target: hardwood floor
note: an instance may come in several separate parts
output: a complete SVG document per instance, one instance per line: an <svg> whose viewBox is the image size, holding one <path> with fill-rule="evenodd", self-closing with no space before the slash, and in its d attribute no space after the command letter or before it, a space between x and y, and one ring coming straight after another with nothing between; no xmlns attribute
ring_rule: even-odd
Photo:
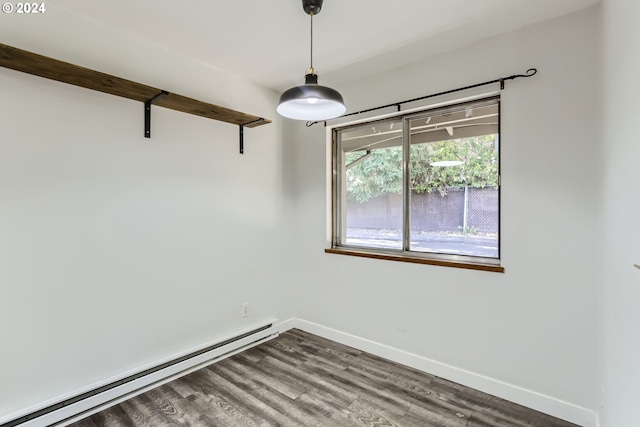
<svg viewBox="0 0 640 427"><path fill-rule="evenodd" d="M283 334L277 338L150 391L75 423L72 427L191 426L247 427L254 426L298 426L443 427L535 426L544 427L570 427L575 425L437 377L403 366L355 349L294 329Z"/></svg>

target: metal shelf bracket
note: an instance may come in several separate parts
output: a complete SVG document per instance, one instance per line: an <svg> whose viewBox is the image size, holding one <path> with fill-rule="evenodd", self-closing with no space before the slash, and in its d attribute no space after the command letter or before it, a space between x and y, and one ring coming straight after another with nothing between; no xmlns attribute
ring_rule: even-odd
<svg viewBox="0 0 640 427"><path fill-rule="evenodd" d="M240 125L239 126L239 152L240 154L244 154L244 127L247 126L256 124L261 122L265 120L264 118L259 118L259 119Z"/></svg>
<svg viewBox="0 0 640 427"><path fill-rule="evenodd" d="M157 100L165 97L169 95L169 92L163 90L158 94L149 100L144 103L145 113L144 111L145 117L145 132L144 136L147 138L151 137L150 129L151 127L151 106L153 102Z"/></svg>

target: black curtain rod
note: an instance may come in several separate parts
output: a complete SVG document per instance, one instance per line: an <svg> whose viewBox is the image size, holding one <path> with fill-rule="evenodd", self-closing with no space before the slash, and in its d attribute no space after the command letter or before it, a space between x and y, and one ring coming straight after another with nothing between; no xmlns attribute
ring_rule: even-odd
<svg viewBox="0 0 640 427"><path fill-rule="evenodd" d="M425 99L448 94L461 91L496 83L500 83L500 89L504 90L504 82L508 80L514 80L521 77L527 78L537 74L537 68L529 68L525 74L517 74L492 80L442 92L428 95L403 101L393 103L360 111L347 114L328 120L333 120L355 115L356 115L396 106L399 112L401 109L401 105ZM305 125L309 127L320 122L324 122L326 127L327 120L322 121L308 121Z"/></svg>

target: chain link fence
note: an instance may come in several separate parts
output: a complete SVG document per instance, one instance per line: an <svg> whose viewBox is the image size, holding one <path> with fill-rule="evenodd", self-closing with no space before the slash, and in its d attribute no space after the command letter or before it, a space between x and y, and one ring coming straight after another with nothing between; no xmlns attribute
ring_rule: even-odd
<svg viewBox="0 0 640 427"><path fill-rule="evenodd" d="M438 233L486 234L490 235L498 233L499 225L499 202L497 188L472 188L449 188L446 195L442 195L438 192L426 193L413 193L411 199L411 228L413 232ZM362 203L351 201L347 202L347 228L353 228L387 229L392 230L402 228L402 196L398 194L387 194Z"/></svg>

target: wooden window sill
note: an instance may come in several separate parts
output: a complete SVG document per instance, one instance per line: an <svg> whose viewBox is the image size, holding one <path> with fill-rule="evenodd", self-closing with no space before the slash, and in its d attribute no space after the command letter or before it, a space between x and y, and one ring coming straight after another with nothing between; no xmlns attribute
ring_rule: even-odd
<svg viewBox="0 0 640 427"><path fill-rule="evenodd" d="M334 254L347 255L367 258L414 263L419 264L433 265L447 267L477 270L493 272L504 273L504 267L497 265L491 265L450 261L416 257L408 255L396 254L386 254L364 251L360 251L351 249L337 248L327 248L324 253Z"/></svg>

